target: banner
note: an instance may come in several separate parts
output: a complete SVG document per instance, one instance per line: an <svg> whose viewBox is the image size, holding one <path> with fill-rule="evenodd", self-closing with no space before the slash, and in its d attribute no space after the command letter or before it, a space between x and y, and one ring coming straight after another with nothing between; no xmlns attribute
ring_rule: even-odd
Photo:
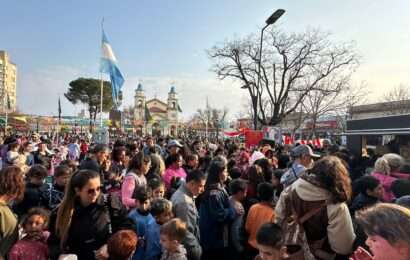
<svg viewBox="0 0 410 260"><path fill-rule="evenodd" d="M245 144L247 148L252 148L250 147L258 146L259 144L263 139L263 132L261 131L254 131L253 130L245 132Z"/></svg>

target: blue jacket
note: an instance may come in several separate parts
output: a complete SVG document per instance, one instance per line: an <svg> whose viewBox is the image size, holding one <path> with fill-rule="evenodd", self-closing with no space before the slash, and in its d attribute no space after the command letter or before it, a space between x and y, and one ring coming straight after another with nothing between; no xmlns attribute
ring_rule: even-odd
<svg viewBox="0 0 410 260"><path fill-rule="evenodd" d="M159 260L161 256L162 252L160 242L160 226L155 220L149 221L150 222L146 225L145 240L146 244L145 253L145 260Z"/></svg>
<svg viewBox="0 0 410 260"><path fill-rule="evenodd" d="M237 214L230 204L228 194L224 188L220 185L210 188L210 189L204 193L204 196L200 206L199 221L201 245L205 251L209 250L225 248L228 248L229 228L230 221L231 223Z"/></svg>
<svg viewBox="0 0 410 260"><path fill-rule="evenodd" d="M155 222L155 220L150 213L144 214L140 213L137 209L133 209L128 215L128 218L132 220L135 225L136 229L135 230L138 237L138 242L136 250L132 259L135 260L141 260L145 259L146 239L146 226L150 223Z"/></svg>

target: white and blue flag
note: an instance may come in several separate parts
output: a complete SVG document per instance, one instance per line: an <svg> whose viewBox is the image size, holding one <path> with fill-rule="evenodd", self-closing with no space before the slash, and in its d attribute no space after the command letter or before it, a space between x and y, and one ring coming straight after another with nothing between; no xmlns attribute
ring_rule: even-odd
<svg viewBox="0 0 410 260"><path fill-rule="evenodd" d="M109 74L112 88L112 96L114 105L117 106L119 101L119 96L122 86L124 82L124 79L117 65L117 61L111 46L106 37L104 30L103 29L102 40L102 55L100 61L100 72L103 73Z"/></svg>

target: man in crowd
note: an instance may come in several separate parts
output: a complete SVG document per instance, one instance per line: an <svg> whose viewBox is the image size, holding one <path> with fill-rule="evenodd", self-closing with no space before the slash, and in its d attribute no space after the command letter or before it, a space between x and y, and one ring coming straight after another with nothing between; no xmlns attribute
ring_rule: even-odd
<svg viewBox="0 0 410 260"><path fill-rule="evenodd" d="M189 173L186 178L186 183L183 183L173 195L171 198L171 201L173 205L173 210L175 217L179 218L185 222L186 222L188 230L195 235L199 242L199 228L198 221L199 215L195 203L195 198L203 192L205 187L206 177L203 172L198 170L194 170Z"/></svg>
<svg viewBox="0 0 410 260"><path fill-rule="evenodd" d="M291 150L290 155L292 160L292 164L290 168L284 173L281 179L281 183L285 186L290 186L294 182L308 169L312 167L313 163L313 158L319 158L320 156L313 153L312 148L307 145L302 144L295 147Z"/></svg>

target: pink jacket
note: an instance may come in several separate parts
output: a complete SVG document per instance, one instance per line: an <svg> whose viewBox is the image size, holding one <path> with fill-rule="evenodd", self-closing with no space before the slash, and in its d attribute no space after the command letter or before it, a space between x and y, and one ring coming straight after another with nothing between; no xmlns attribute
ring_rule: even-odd
<svg viewBox="0 0 410 260"><path fill-rule="evenodd" d="M380 181L384 189L383 201L386 202L392 202L395 198L395 197L391 190L391 186L394 181L398 179L410 179L410 174L398 173L400 172L391 173L390 175L386 175L382 173L374 172L371 175Z"/></svg>
<svg viewBox="0 0 410 260"><path fill-rule="evenodd" d="M123 182L121 186L121 199L124 206L128 209L136 207L136 201L133 197L134 192L137 187L140 186L146 186L147 182L145 177L144 175L140 175L140 176L132 172L129 172L125 177Z"/></svg>
<svg viewBox="0 0 410 260"><path fill-rule="evenodd" d="M166 169L163 176L163 180L165 184L166 189L169 190L171 187L171 181L173 177L180 177L180 178L185 180L186 176L186 172L185 171L182 167L177 169L170 166L170 167Z"/></svg>

